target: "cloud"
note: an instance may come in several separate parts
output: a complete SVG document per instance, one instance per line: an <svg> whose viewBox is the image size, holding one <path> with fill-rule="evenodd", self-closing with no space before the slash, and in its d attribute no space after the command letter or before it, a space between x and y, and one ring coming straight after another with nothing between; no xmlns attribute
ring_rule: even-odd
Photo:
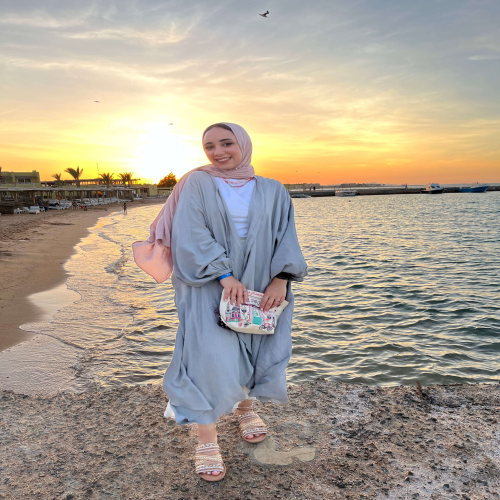
<svg viewBox="0 0 500 500"><path fill-rule="evenodd" d="M57 33L58 36L69 39L82 40L120 40L127 43L143 44L151 46L158 46L178 43L189 38L199 22L200 18L197 14L194 18L182 20L170 21L168 28L151 30L153 29L141 30L128 26L124 26L117 28L107 28L71 33L67 32L61 33Z"/></svg>
<svg viewBox="0 0 500 500"><path fill-rule="evenodd" d="M111 63L108 61L96 62L92 62L81 60L76 60L63 62L57 61L47 61L18 57L0 57L0 64L30 70L63 70L70 71L79 70L83 72L92 72L98 75L102 75L107 74L131 81L137 81L149 84L160 84L171 83L173 79L163 76L183 70L194 64L189 61L174 63L168 66L156 67L140 67L136 65L130 64Z"/></svg>
<svg viewBox="0 0 500 500"><path fill-rule="evenodd" d="M366 54L381 54L390 52L385 45L379 44L378 43L374 43L365 46L360 49L360 52Z"/></svg>
<svg viewBox="0 0 500 500"><path fill-rule="evenodd" d="M495 60L499 60L500 59L500 55L496 54L492 54L488 55L478 55L470 56L466 59L473 61Z"/></svg>
<svg viewBox="0 0 500 500"><path fill-rule="evenodd" d="M42 11L35 11L24 14L11 13L0 16L0 24L45 28L68 28L84 24L86 20L92 13L92 8L83 13L65 17L54 17Z"/></svg>
<svg viewBox="0 0 500 500"><path fill-rule="evenodd" d="M313 83L314 79L310 77L302 75L295 75L291 73L266 73L261 77L267 79L298 82L307 83Z"/></svg>
<svg viewBox="0 0 500 500"><path fill-rule="evenodd" d="M173 25L169 30L143 31L136 30L132 28L120 28L116 29L112 28L93 31L88 31L77 33L60 33L59 36L70 39L81 40L119 40L131 43L142 43L153 46L178 43L189 37L189 29L181 29L177 26Z"/></svg>

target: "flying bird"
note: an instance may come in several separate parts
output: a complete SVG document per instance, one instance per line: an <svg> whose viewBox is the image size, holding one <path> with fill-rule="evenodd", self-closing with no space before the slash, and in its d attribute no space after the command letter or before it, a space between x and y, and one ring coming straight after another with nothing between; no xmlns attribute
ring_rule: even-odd
<svg viewBox="0 0 500 500"><path fill-rule="evenodd" d="M267 11L267 12L263 14L258 14L261 16L265 18L267 18L267 17L269 13L269 11Z"/></svg>
<svg viewBox="0 0 500 500"><path fill-rule="evenodd" d="M93 101L96 103L100 103L100 101Z"/></svg>

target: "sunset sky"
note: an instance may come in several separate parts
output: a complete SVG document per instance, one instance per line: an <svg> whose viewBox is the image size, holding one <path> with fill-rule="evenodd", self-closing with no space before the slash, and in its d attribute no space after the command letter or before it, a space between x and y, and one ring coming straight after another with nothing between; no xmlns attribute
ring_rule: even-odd
<svg viewBox="0 0 500 500"><path fill-rule="evenodd" d="M178 176L206 162L201 146L201 133L209 124L220 121L236 122L246 128L253 140L256 173L288 182L318 182L325 184L344 182L425 183L500 182L500 0L321 0L310 2L301 0L217 1L83 1L1 0L0 13L0 164L4 170L39 170L43 181L69 167L84 168L84 178L97 177L96 162L101 173L133 171L135 177L155 181L172 171ZM257 14L270 10L267 20Z"/></svg>

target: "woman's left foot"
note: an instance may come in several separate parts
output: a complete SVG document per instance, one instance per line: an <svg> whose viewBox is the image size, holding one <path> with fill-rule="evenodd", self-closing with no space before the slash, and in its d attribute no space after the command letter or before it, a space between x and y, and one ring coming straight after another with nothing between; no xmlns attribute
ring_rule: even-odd
<svg viewBox="0 0 500 500"><path fill-rule="evenodd" d="M236 412L241 434L244 440L250 443L257 443L263 441L266 437L267 433L267 429L263 421L253 410L252 405L249 406L237 407Z"/></svg>

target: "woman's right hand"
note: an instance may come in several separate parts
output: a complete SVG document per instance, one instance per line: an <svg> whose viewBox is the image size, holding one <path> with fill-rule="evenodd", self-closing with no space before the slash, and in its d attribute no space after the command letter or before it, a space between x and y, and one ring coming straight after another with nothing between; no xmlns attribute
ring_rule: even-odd
<svg viewBox="0 0 500 500"><path fill-rule="evenodd" d="M226 300L230 297L231 306L237 303L238 307L243 303L247 302L248 298L248 293L245 285L232 276L230 276L220 280L220 282L224 289L224 300Z"/></svg>

